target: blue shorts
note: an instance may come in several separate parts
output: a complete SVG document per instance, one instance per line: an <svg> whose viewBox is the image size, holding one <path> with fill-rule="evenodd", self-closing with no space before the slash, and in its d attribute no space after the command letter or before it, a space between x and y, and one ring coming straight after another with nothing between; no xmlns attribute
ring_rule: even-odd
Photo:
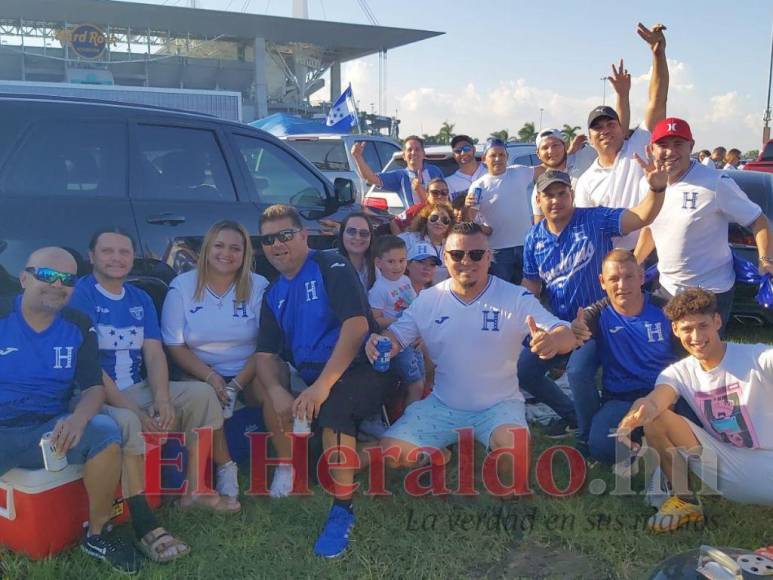
<svg viewBox="0 0 773 580"><path fill-rule="evenodd" d="M420 447L444 448L457 441L458 434L454 430L462 428L472 428L476 439L485 446L489 447L491 436L499 426L510 425L527 428L524 401L517 399L506 399L486 409L478 411L467 411L454 409L445 405L436 395L432 394L426 398L409 405L404 414L385 432L384 437L406 441Z"/></svg>
<svg viewBox="0 0 773 580"><path fill-rule="evenodd" d="M44 467L42 452L39 443L42 436L46 433L53 430L58 421L68 415L62 415L39 425L20 427L0 427L0 477L12 468L40 469ZM112 444L121 445L121 433L115 421L107 415L97 414L87 423L79 443L67 452L67 459L69 464L83 464Z"/></svg>
<svg viewBox="0 0 773 580"><path fill-rule="evenodd" d="M425 380L425 367L422 353L416 348L409 346L396 355L392 360L396 374L403 383L407 385Z"/></svg>

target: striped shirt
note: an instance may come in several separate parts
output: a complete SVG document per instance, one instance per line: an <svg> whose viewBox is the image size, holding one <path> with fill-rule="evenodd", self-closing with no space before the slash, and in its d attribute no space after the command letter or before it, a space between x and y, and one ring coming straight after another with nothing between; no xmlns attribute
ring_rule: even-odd
<svg viewBox="0 0 773 580"><path fill-rule="evenodd" d="M579 307L585 307L600 299L605 295L598 280L604 256L613 249L612 237L621 236L621 220L625 209L616 209L604 207L590 208L576 208L570 221L558 235L551 233L547 227L547 220L542 220L531 228L525 239L523 275L526 279L541 281L552 312L562 320L573 320Z"/></svg>

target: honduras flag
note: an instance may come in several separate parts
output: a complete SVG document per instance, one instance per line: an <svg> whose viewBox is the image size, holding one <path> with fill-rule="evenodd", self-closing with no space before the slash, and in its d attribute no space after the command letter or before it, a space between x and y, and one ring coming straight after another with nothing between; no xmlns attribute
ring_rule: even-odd
<svg viewBox="0 0 773 580"><path fill-rule="evenodd" d="M333 127L347 131L352 127L357 125L357 113L353 98L351 85L349 85L338 98L331 108L327 116L326 123L327 127Z"/></svg>

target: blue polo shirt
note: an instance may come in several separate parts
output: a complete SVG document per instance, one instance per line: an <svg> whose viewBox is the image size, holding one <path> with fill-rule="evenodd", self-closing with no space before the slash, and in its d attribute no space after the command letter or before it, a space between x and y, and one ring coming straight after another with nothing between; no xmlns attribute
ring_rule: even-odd
<svg viewBox="0 0 773 580"><path fill-rule="evenodd" d="M661 371L684 355L682 347L672 333L670 322L663 311L665 300L645 294L643 308L637 316L627 316L616 311L607 298L595 303L585 310L585 320L597 342L602 368L602 383L605 391L614 397L625 397L625 393L636 393L637 397L654 388L656 380Z"/></svg>
<svg viewBox="0 0 773 580"><path fill-rule="evenodd" d="M349 318L362 315L367 318L372 331L376 331L364 289L352 264L338 253L310 250L304 265L295 277L289 279L281 275L264 293L256 351L277 354L296 368L306 383L311 384L316 380L332 354L339 337L342 323ZM365 353L361 350L357 359L362 359Z"/></svg>
<svg viewBox="0 0 773 580"><path fill-rule="evenodd" d="M69 305L87 314L91 319L97 332L101 366L121 390L129 387L142 381L143 360L142 347L145 339L161 340L161 334L156 310L151 298L146 292L130 284L124 284L120 295L113 295L103 288L92 274L81 279L77 284L70 301Z"/></svg>
<svg viewBox="0 0 773 580"><path fill-rule="evenodd" d="M612 238L622 235L621 220L625 209L595 207L591 208L576 208L570 221L558 235L550 232L544 219L530 229L525 239L523 275L526 279L541 281L553 314L564 320L573 320L579 307L585 307L602 298L604 294L598 279L604 257L613 249Z"/></svg>
<svg viewBox="0 0 773 580"><path fill-rule="evenodd" d="M417 177L417 173L407 168L398 169L377 173L382 182L382 189L389 191L394 191L400 194L407 208L421 201L414 198L412 184L412 180ZM425 187L432 179L444 177L442 171L436 166L425 163L423 167L422 178Z"/></svg>
<svg viewBox="0 0 773 580"><path fill-rule="evenodd" d="M66 307L56 315L51 325L41 332L35 331L25 320L21 311L22 295L15 298L0 300L0 427L19 427L40 425L53 418L66 414L76 386L85 389L102 384L102 376L99 364L96 333L88 317L79 311Z"/></svg>

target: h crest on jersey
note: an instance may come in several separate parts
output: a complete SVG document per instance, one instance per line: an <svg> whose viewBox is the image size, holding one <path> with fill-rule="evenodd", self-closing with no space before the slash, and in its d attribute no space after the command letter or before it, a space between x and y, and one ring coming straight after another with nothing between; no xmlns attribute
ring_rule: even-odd
<svg viewBox="0 0 773 580"><path fill-rule="evenodd" d="M236 318L240 317L243 318L247 318L247 306L246 301L239 301L233 300L233 317Z"/></svg>
<svg viewBox="0 0 773 580"><path fill-rule="evenodd" d="M661 322L658 322L653 324L646 322L644 324L646 330L649 343L658 342L664 342L664 335Z"/></svg>
<svg viewBox="0 0 773 580"><path fill-rule="evenodd" d="M499 332L499 326L500 310L483 310L482 313L483 320L482 331L488 331Z"/></svg>
<svg viewBox="0 0 773 580"><path fill-rule="evenodd" d="M697 207L697 198L698 194L697 190L692 192L683 192L683 200L682 209L686 209L695 210Z"/></svg>

